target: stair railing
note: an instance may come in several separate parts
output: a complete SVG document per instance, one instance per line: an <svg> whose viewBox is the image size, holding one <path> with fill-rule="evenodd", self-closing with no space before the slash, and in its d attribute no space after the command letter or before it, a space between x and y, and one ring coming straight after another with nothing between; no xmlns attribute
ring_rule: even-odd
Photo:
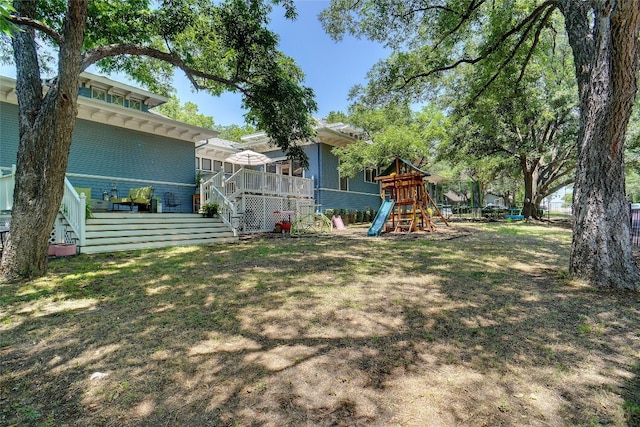
<svg viewBox="0 0 640 427"><path fill-rule="evenodd" d="M239 223L236 205L230 200L226 196L223 192L224 191L223 180L218 176L225 173L220 172L201 184L201 205L209 203L216 203L219 207L219 215L223 222L233 230L234 236L238 236Z"/></svg>
<svg viewBox="0 0 640 427"><path fill-rule="evenodd" d="M64 192L61 204L60 211L73 231L78 237L80 246L84 246L86 241L85 225L86 219L86 198L91 195L80 194L80 196L65 176L64 187Z"/></svg>

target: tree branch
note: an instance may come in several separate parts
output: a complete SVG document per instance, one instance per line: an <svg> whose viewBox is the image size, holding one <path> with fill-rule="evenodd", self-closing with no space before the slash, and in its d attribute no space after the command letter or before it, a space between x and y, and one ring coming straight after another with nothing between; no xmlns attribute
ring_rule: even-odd
<svg viewBox="0 0 640 427"><path fill-rule="evenodd" d="M474 103L477 98L497 79L501 72L511 61L515 56L518 51L522 45L526 40L527 36L535 24L535 20L531 20L527 26L524 32L520 37L516 44L509 54L505 59L499 66L493 75L480 89L474 96L471 100L469 104ZM492 49L492 51L495 51L499 45L495 45ZM487 53L485 57L486 57L491 53ZM505 39L503 42L507 40Z"/></svg>
<svg viewBox="0 0 640 427"><path fill-rule="evenodd" d="M555 9L556 8L550 8L543 17L539 24L535 34L533 43L527 54L526 58L523 62L520 73L515 85L517 87L520 83L524 76L527 64L528 64L532 56L535 49L539 42L539 38L542 31Z"/></svg>
<svg viewBox="0 0 640 427"><path fill-rule="evenodd" d="M403 78L404 83L396 89L401 91L414 80L428 77L435 74L453 69L463 64L474 64L486 58L497 50L506 40L526 27L525 35L528 34L538 18L549 8L553 10L557 8L557 0L548 0L538 7L529 15L510 30L504 33L495 44L490 47L485 53L473 59L463 58L451 64L435 68L424 73L419 73L407 78ZM512 52L508 59L512 59L520 45L524 42L524 37L521 37L516 47ZM479 92L482 93L487 86L497 78L496 74L485 87ZM504 68L504 62L500 69Z"/></svg>
<svg viewBox="0 0 640 427"><path fill-rule="evenodd" d="M470 18L471 14L481 6L486 0L480 0L476 5L475 0L470 2L469 6L466 11L462 14L457 13L454 11L451 12L458 15L462 17L461 18L457 25L450 31L448 32L434 45L433 50L437 49L444 40L456 32L457 32L460 27Z"/></svg>
<svg viewBox="0 0 640 427"><path fill-rule="evenodd" d="M412 9L403 14L393 13L389 15L394 18L400 18L404 19L410 15L418 13L426 12L432 10L439 10L451 13L455 15L462 16L460 13L451 8L441 5L432 5L434 6L429 6L421 8Z"/></svg>
<svg viewBox="0 0 640 427"><path fill-rule="evenodd" d="M84 70L93 64L108 57L123 55L146 56L164 61L182 70L196 90L208 89L205 85L200 84L195 78L199 78L220 83L237 90L251 99L252 95L242 84L243 80L237 78L229 79L204 72L193 68L186 64L179 56L146 46L129 44L115 44L113 45L101 46L84 53L82 57L81 70Z"/></svg>
<svg viewBox="0 0 640 427"><path fill-rule="evenodd" d="M40 21L26 17L20 16L12 15L7 19L11 22L17 25L29 27L44 33L52 39L59 45L63 42L63 37L55 30L44 23Z"/></svg>

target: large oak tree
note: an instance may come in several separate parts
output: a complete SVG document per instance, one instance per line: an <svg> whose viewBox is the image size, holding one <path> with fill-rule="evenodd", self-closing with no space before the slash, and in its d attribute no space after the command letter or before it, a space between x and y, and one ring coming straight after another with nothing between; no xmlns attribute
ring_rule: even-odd
<svg viewBox="0 0 640 427"><path fill-rule="evenodd" d="M12 11L3 0L0 29L11 37L3 36L2 53L11 52L16 66L16 88L19 112L19 143L11 229L11 235L3 251L0 273L6 280L43 274L47 266L47 241L61 202L65 172L77 113L78 82L80 73L93 65L103 72L123 72L153 91L165 92L169 90L173 71L177 69L188 77L194 88L216 95L228 90L240 93L248 122L266 132L278 146L290 156L305 159L301 148L295 143L312 135L311 113L316 109L313 91L302 85L304 75L294 62L277 50L278 37L267 27L273 4L281 4L288 18L296 17L292 0L227 0L219 3L209 0L14 0Z"/></svg>
<svg viewBox="0 0 640 427"><path fill-rule="evenodd" d="M577 145L578 160L574 191L574 230L569 269L574 277L601 287L640 289L640 272L633 258L630 242L628 205L625 196L624 157L625 135L637 89L639 58L640 1L632 0L495 0L333 0L321 16L325 29L338 40L346 32L379 41L393 49L393 54L370 70L368 86L363 91L365 97L383 102L398 96L420 102L438 90L439 80L446 72L463 64L474 65L490 60L497 65L487 77L485 85L490 85L503 73L512 73L514 81L520 78L537 49L542 33L552 31L565 31L572 49L579 100L580 117ZM562 28L554 23L561 20Z"/></svg>
<svg viewBox="0 0 640 427"><path fill-rule="evenodd" d="M578 127L577 92L573 77L573 65L566 39L561 35L544 41L544 51L531 60L525 74L514 83L514 72L499 76L491 86L484 87L486 75L497 67L494 63L481 63L473 67L461 67L447 89L446 104L451 106L450 129L452 137L439 147L440 156L451 161L487 162L493 157L512 159L518 166L524 192L522 213L526 218L537 217L540 204L544 198L574 181L576 161L576 138Z"/></svg>

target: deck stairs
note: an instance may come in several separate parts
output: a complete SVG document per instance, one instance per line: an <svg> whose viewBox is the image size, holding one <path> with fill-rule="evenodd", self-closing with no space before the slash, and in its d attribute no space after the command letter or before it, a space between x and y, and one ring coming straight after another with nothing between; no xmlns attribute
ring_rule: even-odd
<svg viewBox="0 0 640 427"><path fill-rule="evenodd" d="M231 229L219 218L204 218L199 214L162 213L158 214L148 213L125 213L110 212L106 213L93 213L91 218L86 220L86 237L85 244L80 249L80 253L94 253L111 252L177 246L195 245L230 242L238 240Z"/></svg>

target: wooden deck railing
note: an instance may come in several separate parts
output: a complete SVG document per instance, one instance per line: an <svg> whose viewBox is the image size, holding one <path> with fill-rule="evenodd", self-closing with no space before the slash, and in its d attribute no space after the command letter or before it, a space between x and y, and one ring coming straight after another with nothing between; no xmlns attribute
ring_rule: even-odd
<svg viewBox="0 0 640 427"><path fill-rule="evenodd" d="M252 197L279 197L286 198L293 197L303 199L313 199L313 179L294 177L256 171L243 168L227 178L223 172L219 172L212 176L201 185L201 203L215 203L219 205L220 218L237 233L241 230L247 231L243 224L243 207L239 205L246 195L252 195Z"/></svg>
<svg viewBox="0 0 640 427"><path fill-rule="evenodd" d="M260 194L289 197L298 197L313 198L314 192L313 179L288 176L272 173L261 172L242 168L224 181L224 192L226 196L232 199L238 195L244 193Z"/></svg>

